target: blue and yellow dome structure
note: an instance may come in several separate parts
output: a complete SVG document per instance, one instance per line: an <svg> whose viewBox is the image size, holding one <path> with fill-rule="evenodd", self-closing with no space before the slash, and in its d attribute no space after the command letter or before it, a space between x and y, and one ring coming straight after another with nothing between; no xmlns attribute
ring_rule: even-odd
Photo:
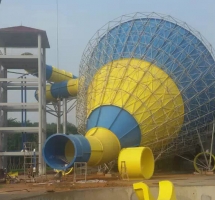
<svg viewBox="0 0 215 200"><path fill-rule="evenodd" d="M176 141L187 136L193 141L188 144L195 146L197 135L196 131L212 122L214 118L215 103L214 99L215 95L215 62L212 48L201 35L186 24L167 16L153 13L149 14L135 13L135 14L123 16L102 27L89 42L84 52L80 65L77 104L78 131L85 136L69 136L57 134L46 141L44 148L44 157L47 163L55 168L63 169L64 162L59 157L67 159L69 168L75 162L88 162L89 165L94 166L105 163L117 158L122 148L143 146L150 147L157 155L169 147L173 147L171 151L177 150ZM59 151L50 147L59 144ZM181 152L186 149L186 145L180 146ZM62 144L58 143L62 139Z"/></svg>

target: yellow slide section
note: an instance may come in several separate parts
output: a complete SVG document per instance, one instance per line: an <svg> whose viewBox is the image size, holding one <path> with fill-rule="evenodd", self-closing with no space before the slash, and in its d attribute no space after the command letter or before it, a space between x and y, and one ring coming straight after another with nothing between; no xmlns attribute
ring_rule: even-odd
<svg viewBox="0 0 215 200"><path fill-rule="evenodd" d="M127 174L129 179L141 179L145 178L146 179L150 179L152 176L154 172L154 157L152 152L150 148L146 147L136 147L132 148L125 148L121 150L118 159L118 169L120 174L124 174L123 170L125 171L123 168L126 168L126 171ZM124 161L125 166L122 166L122 165Z"/></svg>
<svg viewBox="0 0 215 200"><path fill-rule="evenodd" d="M184 106L182 97L177 86L168 74L158 67L146 61L137 59L121 59L109 63L100 68L94 77L88 89L87 106L87 115L88 117L93 110L102 105L113 105L121 107L130 113L136 120L140 126L142 136L141 145L146 146L156 141L161 141L170 137L175 137L181 128L184 118ZM161 148L159 147L165 143L163 142L153 148Z"/></svg>
<svg viewBox="0 0 215 200"><path fill-rule="evenodd" d="M174 186L172 182L168 181L160 181L159 184L159 194L157 200L177 200L176 197ZM138 198L138 200L155 200L155 199L151 193L149 188L145 183L139 182L141 183L134 183L133 185L133 189L134 189L136 194Z"/></svg>
<svg viewBox="0 0 215 200"><path fill-rule="evenodd" d="M70 79L67 84L67 89L70 95L73 97L77 96L78 90L78 79Z"/></svg>
<svg viewBox="0 0 215 200"><path fill-rule="evenodd" d="M57 99L52 96L51 91L51 85L46 85L46 103L53 102L57 102ZM37 93L35 94L38 100L39 97L38 94L39 96L38 92L39 94L39 90L34 91Z"/></svg>
<svg viewBox="0 0 215 200"><path fill-rule="evenodd" d="M49 77L49 81L57 83L58 82L60 82L72 79L73 78L73 74L64 70L59 69L53 66L52 67L52 73L50 79Z"/></svg>
<svg viewBox="0 0 215 200"><path fill-rule="evenodd" d="M60 90L63 90L64 89L64 91L67 90L70 96L73 97L77 96L78 88L78 79L70 79L67 83L65 87L67 88L61 88ZM53 97L51 91L52 93L52 86L54 85L46 85L46 101L47 103L52 102L57 102L57 98ZM38 90L36 90L36 96L38 96Z"/></svg>
<svg viewBox="0 0 215 200"><path fill-rule="evenodd" d="M86 133L85 137L88 141L90 145L91 151L87 153L90 153L90 157L87 163L88 166L97 166L111 161L117 158L121 149L120 143L116 135L109 130L105 128L101 127L96 127L91 129ZM76 155L75 154L75 150L74 146L70 140L68 140L65 146L65 157L66 163L67 163L71 162Z"/></svg>
<svg viewBox="0 0 215 200"><path fill-rule="evenodd" d="M57 102L57 99L52 96L51 91L51 85L46 85L46 101L49 102ZM37 91L38 93L38 90Z"/></svg>
<svg viewBox="0 0 215 200"><path fill-rule="evenodd" d="M89 141L91 148L91 155L89 160L88 163L89 166L97 166L104 163L108 162L117 158L121 148L120 143L116 135L106 128L96 127L91 129L86 133L85 138Z"/></svg>
<svg viewBox="0 0 215 200"><path fill-rule="evenodd" d="M155 200L155 199L151 193L149 188L148 185L144 184L146 183L138 182L140 183L134 183L133 185L133 189L134 189L136 194L138 198L138 200Z"/></svg>

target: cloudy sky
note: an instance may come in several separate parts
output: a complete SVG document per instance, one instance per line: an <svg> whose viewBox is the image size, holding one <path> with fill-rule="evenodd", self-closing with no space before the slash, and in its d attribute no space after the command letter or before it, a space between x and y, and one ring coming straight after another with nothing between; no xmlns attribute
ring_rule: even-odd
<svg viewBox="0 0 215 200"><path fill-rule="evenodd" d="M80 60L85 47L90 39L97 30L109 21L124 14L127 14L137 12L156 12L169 15L180 20L184 21L198 31L215 47L215 0L105 0L76 0L59 0L59 68L64 69L78 75ZM51 48L47 52L47 64L57 65L57 7L56 0L2 0L0 7L0 28L23 25L44 30L47 32ZM69 114L69 122L75 123L74 113ZM53 117L48 117L48 121L55 121ZM18 119L20 114L17 114ZM30 115L33 120L34 117Z"/></svg>

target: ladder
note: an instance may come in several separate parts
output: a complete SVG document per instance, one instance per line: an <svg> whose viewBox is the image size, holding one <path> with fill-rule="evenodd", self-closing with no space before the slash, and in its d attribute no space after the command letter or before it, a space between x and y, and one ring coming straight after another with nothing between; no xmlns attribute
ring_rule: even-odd
<svg viewBox="0 0 215 200"><path fill-rule="evenodd" d="M126 161L121 161L121 175L120 173L122 180L129 180L129 179L126 166Z"/></svg>

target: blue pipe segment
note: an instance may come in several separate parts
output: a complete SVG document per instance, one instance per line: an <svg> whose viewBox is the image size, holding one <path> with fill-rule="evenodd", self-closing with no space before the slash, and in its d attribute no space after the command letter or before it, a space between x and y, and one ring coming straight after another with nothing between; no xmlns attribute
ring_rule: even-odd
<svg viewBox="0 0 215 200"><path fill-rule="evenodd" d="M80 135L75 135L69 134L71 135L59 134L55 134L51 136L46 140L46 141L43 148L43 157L45 161L48 165L54 169L64 170L73 166L75 162L86 162L89 160L91 153L91 149L90 145L88 141L84 136Z"/></svg>
<svg viewBox="0 0 215 200"><path fill-rule="evenodd" d="M68 98L70 95L68 91L67 85L68 83L68 81L63 81L63 82L52 84L50 90L51 88L51 93L53 97L57 99L57 98L61 97L59 98Z"/></svg>
<svg viewBox="0 0 215 200"><path fill-rule="evenodd" d="M73 79L77 79L78 77L70 73L66 72L63 70L61 70L55 67L50 65L46 65L46 80L48 81L61 82L58 80L62 80L62 79L66 80ZM35 70L27 71L31 74L35 76L38 76L38 71L37 69L33 69ZM65 74L62 73L65 72Z"/></svg>

